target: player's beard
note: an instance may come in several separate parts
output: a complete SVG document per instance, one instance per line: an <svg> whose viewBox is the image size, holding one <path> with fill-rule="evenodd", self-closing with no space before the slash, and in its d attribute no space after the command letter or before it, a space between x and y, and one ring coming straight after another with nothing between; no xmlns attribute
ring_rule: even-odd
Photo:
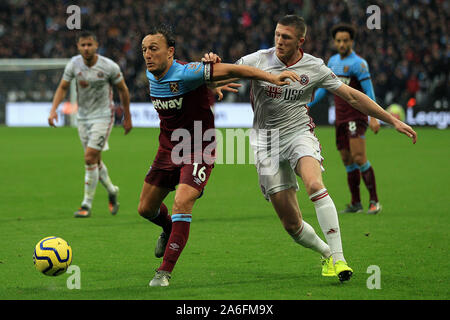
<svg viewBox="0 0 450 320"><path fill-rule="evenodd" d="M158 78L159 77L163 74L166 69L167 65L165 62L164 64L162 64L159 68L152 71L149 70L149 72L151 72L154 76Z"/></svg>
<svg viewBox="0 0 450 320"><path fill-rule="evenodd" d="M351 48L346 48L345 51L341 50L340 51L340 55L344 57L348 56L351 52Z"/></svg>
<svg viewBox="0 0 450 320"><path fill-rule="evenodd" d="M95 53L87 53L86 55L86 53L82 55L84 60L89 64L93 62L95 58Z"/></svg>

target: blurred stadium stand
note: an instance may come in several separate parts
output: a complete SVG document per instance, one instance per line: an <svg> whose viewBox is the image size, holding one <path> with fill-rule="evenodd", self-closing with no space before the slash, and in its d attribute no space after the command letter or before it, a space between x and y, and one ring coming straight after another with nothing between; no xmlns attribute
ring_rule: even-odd
<svg viewBox="0 0 450 320"><path fill-rule="evenodd" d="M368 61L378 102L385 107L394 102L404 106L414 101L419 109L448 111L449 91L449 63L450 46L448 37L450 2L443 0L405 0L383 1L340 0L324 1L302 0L201 0L167 0L61 1L1 0L0 5L0 58L67 58L77 54L75 43L76 30L67 30L66 23L68 5L75 4L81 7L81 28L96 33L100 44L99 53L115 60L121 67L134 102L148 102L148 83L145 76L145 68L141 54L140 43L147 30L154 25L165 23L173 26L176 37L176 58L186 61L199 60L204 53L211 51L218 53L225 62L233 62L243 55L272 46L274 28L278 19L284 15L293 13L303 16L307 20L308 28L304 51L327 61L334 52L330 34L331 27L338 22L351 22L359 28L354 50ZM26 98L30 101L49 101L49 96L55 90L60 79L61 71L58 75L42 76L35 81L22 81L20 90L27 92L38 81L40 94L36 92ZM366 8L374 3L381 8L381 29L370 30L366 26L367 15ZM7 79L0 77L0 106L18 95L5 93ZM228 94L226 99L230 102L249 102L248 87L239 94Z"/></svg>

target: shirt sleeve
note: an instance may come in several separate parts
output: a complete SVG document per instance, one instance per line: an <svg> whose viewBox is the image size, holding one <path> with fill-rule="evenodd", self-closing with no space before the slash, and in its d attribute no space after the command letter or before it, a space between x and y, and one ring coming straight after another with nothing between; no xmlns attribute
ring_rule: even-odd
<svg viewBox="0 0 450 320"><path fill-rule="evenodd" d="M73 60L69 61L65 67L62 79L68 82L69 82L75 77L74 72L74 66L72 61Z"/></svg>
<svg viewBox="0 0 450 320"><path fill-rule="evenodd" d="M212 64L204 64L200 62L191 62L184 65L183 74L183 80L188 87L193 88L197 87L201 85L210 81L212 72Z"/></svg>
<svg viewBox="0 0 450 320"><path fill-rule="evenodd" d="M245 65L249 66L258 67L260 60L261 54L260 56L259 52L255 52L251 54L250 54L240 58L240 59L235 62L235 64L241 65Z"/></svg>
<svg viewBox="0 0 450 320"><path fill-rule="evenodd" d="M370 79L371 77L369 70L368 63L363 59L360 60L352 65L353 73L356 77L358 81L362 81L366 79Z"/></svg>
<svg viewBox="0 0 450 320"><path fill-rule="evenodd" d="M318 81L318 82L317 86L333 92L334 91L338 89L342 84L342 82L332 71L332 70L323 63L319 66L319 68L318 72L321 77Z"/></svg>
<svg viewBox="0 0 450 320"><path fill-rule="evenodd" d="M373 87L372 82L370 78L366 78L366 79L360 82L362 88L365 94L370 98L376 102L376 99Z"/></svg>
<svg viewBox="0 0 450 320"><path fill-rule="evenodd" d="M311 108L312 107L325 97L327 92L324 88L320 88L315 92L314 96L314 100L306 105Z"/></svg>
<svg viewBox="0 0 450 320"><path fill-rule="evenodd" d="M114 62L111 65L111 71L109 79L110 83L114 84L115 85L122 81L123 79L123 75L118 64Z"/></svg>

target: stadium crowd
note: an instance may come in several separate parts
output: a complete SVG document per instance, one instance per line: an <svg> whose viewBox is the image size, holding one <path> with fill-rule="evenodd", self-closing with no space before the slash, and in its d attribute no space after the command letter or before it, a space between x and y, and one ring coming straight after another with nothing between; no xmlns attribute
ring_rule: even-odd
<svg viewBox="0 0 450 320"><path fill-rule="evenodd" d="M81 8L81 28L97 33L100 47L99 53L111 58L121 66L131 95L131 101L148 101L148 82L145 76L145 68L141 53L141 40L149 27L162 23L172 25L176 35L176 58L186 61L199 60L204 53L211 51L218 53L225 62L233 62L245 54L272 46L274 24L283 15L293 13L303 16L309 27L303 51L327 60L334 52L330 34L331 27L340 22L350 22L358 26L358 33L355 43L355 52L368 61L378 101L383 105L395 102L405 105L411 97L416 98L419 105L430 105L434 101L448 97L449 78L448 63L450 48L448 36L450 3L444 0L403 0L385 1L341 0L323 1L301 0L201 0L152 0L84 1L51 0L47 1L17 0L7 0L0 3L0 58L67 58L77 54L75 43L76 31L67 29L66 22L69 15L66 11L69 5L76 4ZM381 29L368 29L366 7L377 3L381 10ZM61 74L47 79L41 75L39 81L47 84L51 92L55 89ZM242 89L239 95L227 95L236 101L248 101L247 91Z"/></svg>

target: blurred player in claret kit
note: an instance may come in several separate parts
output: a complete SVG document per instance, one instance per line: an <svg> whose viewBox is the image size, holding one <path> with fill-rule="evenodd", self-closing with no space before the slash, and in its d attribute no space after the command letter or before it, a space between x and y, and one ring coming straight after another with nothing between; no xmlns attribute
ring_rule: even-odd
<svg viewBox="0 0 450 320"><path fill-rule="evenodd" d="M274 73L290 70L295 72L301 80L285 87L274 86L262 81L251 81L251 100L254 113L253 128L257 131L268 131L279 138L278 154L270 155L263 151L268 149L269 141L256 135L256 139L250 142L255 153L256 166L262 192L266 199L270 200L285 229L295 242L307 248L314 250L322 255L322 276L337 276L341 282L351 279L353 272L344 257L337 211L333 202L322 180L322 165L321 146L314 132L315 125L308 113L307 103L311 101L315 89L320 87L329 90L348 102L356 109L391 124L400 132L405 134L416 141L416 133L408 126L385 111L372 100L360 92L342 83L334 73L320 59L303 52L301 48L305 40L307 27L303 18L293 15L288 15L279 20L275 30L274 40L275 46L269 49L261 50L243 57L236 62L239 65L250 65ZM311 226L303 220L296 194L298 187L296 175L302 178L307 193L314 205L319 224L328 243L322 241ZM203 62L221 62L220 58L212 52L204 56ZM278 162L277 171L269 174L270 170L266 170L268 165L272 166L274 162ZM220 92L220 85L227 84L227 81L220 81L216 83Z"/></svg>
<svg viewBox="0 0 450 320"><path fill-rule="evenodd" d="M132 128L132 122L129 107L129 92L119 66L113 61L97 53L98 45L96 36L92 32L84 31L77 36L77 47L80 54L72 58L65 68L63 76L54 95L52 106L48 119L49 125L55 127L55 122L58 118L56 110L67 94L72 79L76 79L78 109L77 120L79 136L84 149L85 167L85 177L84 196L80 208L74 213L74 217L89 217L98 181L107 189L109 201L108 205L111 214L116 215L120 206L117 200L119 188L112 183L106 166L101 159L101 152L109 149L108 141L114 122L114 116L112 86L117 88L124 113L123 125L126 135Z"/></svg>
<svg viewBox="0 0 450 320"><path fill-rule="evenodd" d="M374 171L366 155L366 146L365 133L368 125L375 134L381 128L378 120L371 116L369 122L367 115L355 109L338 95L334 95L336 120L335 124L336 130L336 143L347 173L347 181L351 195L351 201L341 213L363 212L360 194L360 185L361 175L369 192L370 200L367 214L377 214L382 208L377 196L375 176ZM376 101L370 73L367 62L352 50L356 33L356 29L352 26L347 24L340 24L333 27L331 33L334 40L334 44L338 52L329 59L328 66L342 81L351 87L363 92L374 101ZM320 87L315 94L314 99L308 106L312 107L326 96L326 90Z"/></svg>
<svg viewBox="0 0 450 320"><path fill-rule="evenodd" d="M149 286L168 286L172 271L188 239L193 207L197 199L202 195L214 165L215 135L203 141L204 134L209 130L214 130L214 117L211 110L212 94L206 85L211 81L218 81L233 78L243 78L263 80L281 86L289 84L288 78L292 81L299 81L294 72L287 71L278 75L274 75L252 67L229 64L206 64L198 62L186 63L174 59L175 49L175 40L169 26L159 26L142 39L142 52L146 65L151 99L154 107L159 114L160 122L159 149L156 156L148 172L141 192L138 210L140 215L163 229L155 248L155 257L163 257L163 260ZM171 217L164 202L165 198L177 185ZM181 132L188 132L190 136L187 142L173 137ZM201 130L199 138L195 130ZM185 150L180 157L179 149ZM225 88L233 91L232 85Z"/></svg>

